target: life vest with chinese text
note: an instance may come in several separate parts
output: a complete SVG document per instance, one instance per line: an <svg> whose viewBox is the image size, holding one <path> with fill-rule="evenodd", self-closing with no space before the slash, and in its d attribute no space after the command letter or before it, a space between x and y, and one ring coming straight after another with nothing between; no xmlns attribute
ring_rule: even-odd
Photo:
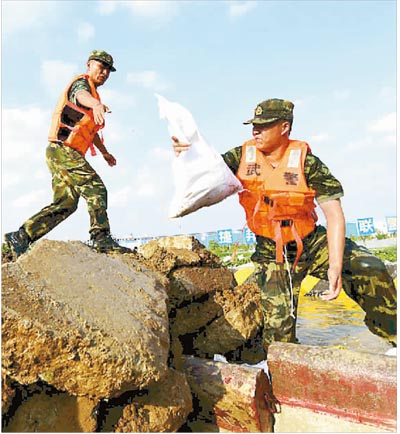
<svg viewBox="0 0 400 434"><path fill-rule="evenodd" d="M304 163L307 153L310 149L307 143L293 140L289 140L289 145L282 159L275 168L268 162L264 154L258 150L254 140L249 140L243 144L241 161L236 175L242 183L244 190L239 193L239 201L245 210L248 227L256 234L274 240L276 244L276 262L283 263L283 246L292 241L296 241L297 249L297 255L292 269L296 266L303 249L302 239L313 231L317 218L314 201L315 191L307 186L304 171Z"/></svg>
<svg viewBox="0 0 400 434"><path fill-rule="evenodd" d="M69 91L73 83L80 78L86 78L90 87L91 95L99 101L100 97L92 81L87 74L80 74L71 81L59 99L53 114L48 138L50 142L54 141L62 143L78 151L84 157L89 147L91 150L91 154L96 155L93 143L94 138L97 132L104 127L104 123L101 125L97 125L94 120L92 109L87 109L79 106L69 101L68 96Z"/></svg>

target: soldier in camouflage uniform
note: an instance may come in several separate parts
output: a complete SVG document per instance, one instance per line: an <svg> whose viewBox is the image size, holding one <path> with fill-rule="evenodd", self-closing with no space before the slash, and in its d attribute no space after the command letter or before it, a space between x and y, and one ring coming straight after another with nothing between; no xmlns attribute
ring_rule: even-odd
<svg viewBox="0 0 400 434"><path fill-rule="evenodd" d="M117 163L113 155L109 154L102 140L96 130L104 125L105 115L109 110L101 101L96 89L105 83L109 76L110 72L116 70L113 64L113 58L103 50L95 50L90 53L87 64L87 73L76 77L61 97L53 116L52 128L55 134L49 133L49 142L46 152L46 161L52 176L53 202L25 221L18 231L5 234L5 242L16 257L24 253L32 243L42 237L73 213L77 208L80 195L86 200L90 219L90 236L92 246L98 250L104 252L115 250L123 253L132 251L117 244L111 237L110 228L107 212L107 190L102 180L85 158L86 152L89 146L95 155L93 145L100 151L107 163L112 167ZM86 112L89 125L83 132L83 126L78 130L76 126L82 118ZM81 136L76 135L72 138L71 131L81 131ZM63 127L66 132L65 137L61 134Z"/></svg>
<svg viewBox="0 0 400 434"><path fill-rule="evenodd" d="M298 300L301 282L308 274L329 281L329 289L322 294L321 298L328 300L336 299L343 287L347 295L358 303L365 313L365 322L370 331L396 345L397 332L396 328L397 294L393 281L382 261L373 255L365 248L345 237L345 223L340 201L343 194L342 186L320 159L311 153L307 153L304 163L304 175L308 186L316 191L315 199L325 215L328 229L318 224L303 240L303 251L293 271L298 245L294 242L287 243L285 247L285 261L279 264L276 259L276 244L274 240L256 234L256 250L251 259L255 264L255 271L249 279L257 282L261 292L262 306L264 319L263 340L265 351L273 341L296 342L295 331ZM244 124L253 124L253 136L257 142L257 146L270 146L270 152L262 150L265 156L279 155L280 149L288 143L293 117L293 104L285 100L274 99L264 101L257 106L254 117ZM234 174L238 173L243 147L239 146L221 155ZM173 137L175 154L187 150L190 144L183 144ZM277 165L279 158L271 159L271 165Z"/></svg>

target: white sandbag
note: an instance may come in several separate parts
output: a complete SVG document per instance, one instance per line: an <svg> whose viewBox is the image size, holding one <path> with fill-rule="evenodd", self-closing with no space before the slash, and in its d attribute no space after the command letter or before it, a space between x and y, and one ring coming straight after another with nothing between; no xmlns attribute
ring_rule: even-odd
<svg viewBox="0 0 400 434"><path fill-rule="evenodd" d="M211 146L205 140L200 133L193 117L189 111L178 103L171 102L156 93L161 119L167 119L169 135L177 137L182 143L190 143L191 147L185 152L181 152L173 161L172 167L175 187L175 192L170 205L169 214L170 218L182 217L205 206L210 206L219 202L242 189L242 185L226 164L220 154Z"/></svg>

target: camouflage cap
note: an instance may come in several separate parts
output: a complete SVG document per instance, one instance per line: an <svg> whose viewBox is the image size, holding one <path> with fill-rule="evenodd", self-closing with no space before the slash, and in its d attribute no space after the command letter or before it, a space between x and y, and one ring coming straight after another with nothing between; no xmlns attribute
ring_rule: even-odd
<svg viewBox="0 0 400 434"><path fill-rule="evenodd" d="M293 120L293 111L294 105L292 102L280 99L268 99L258 104L254 112L254 118L253 118L243 123L246 124L269 124L275 122L279 120Z"/></svg>
<svg viewBox="0 0 400 434"><path fill-rule="evenodd" d="M117 71L113 65L113 57L105 51L101 50L93 50L90 54L88 60L97 60L102 62L108 65L109 66L111 71L113 72Z"/></svg>

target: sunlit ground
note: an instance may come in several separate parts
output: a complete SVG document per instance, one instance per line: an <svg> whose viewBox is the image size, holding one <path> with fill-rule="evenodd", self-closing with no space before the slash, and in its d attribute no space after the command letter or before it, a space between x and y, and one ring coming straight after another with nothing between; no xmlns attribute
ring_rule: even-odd
<svg viewBox="0 0 400 434"><path fill-rule="evenodd" d="M319 280L309 275L303 282L301 288L299 302L297 325L297 338L300 344L322 346L335 346L346 349L366 352L381 353L383 354L393 347L388 343L371 333L365 325L363 321L365 314L359 306L342 291L337 300L325 301L317 297L305 297L304 295L314 287ZM239 269L235 274L236 280L240 283L244 281L253 271L253 267L250 266Z"/></svg>

